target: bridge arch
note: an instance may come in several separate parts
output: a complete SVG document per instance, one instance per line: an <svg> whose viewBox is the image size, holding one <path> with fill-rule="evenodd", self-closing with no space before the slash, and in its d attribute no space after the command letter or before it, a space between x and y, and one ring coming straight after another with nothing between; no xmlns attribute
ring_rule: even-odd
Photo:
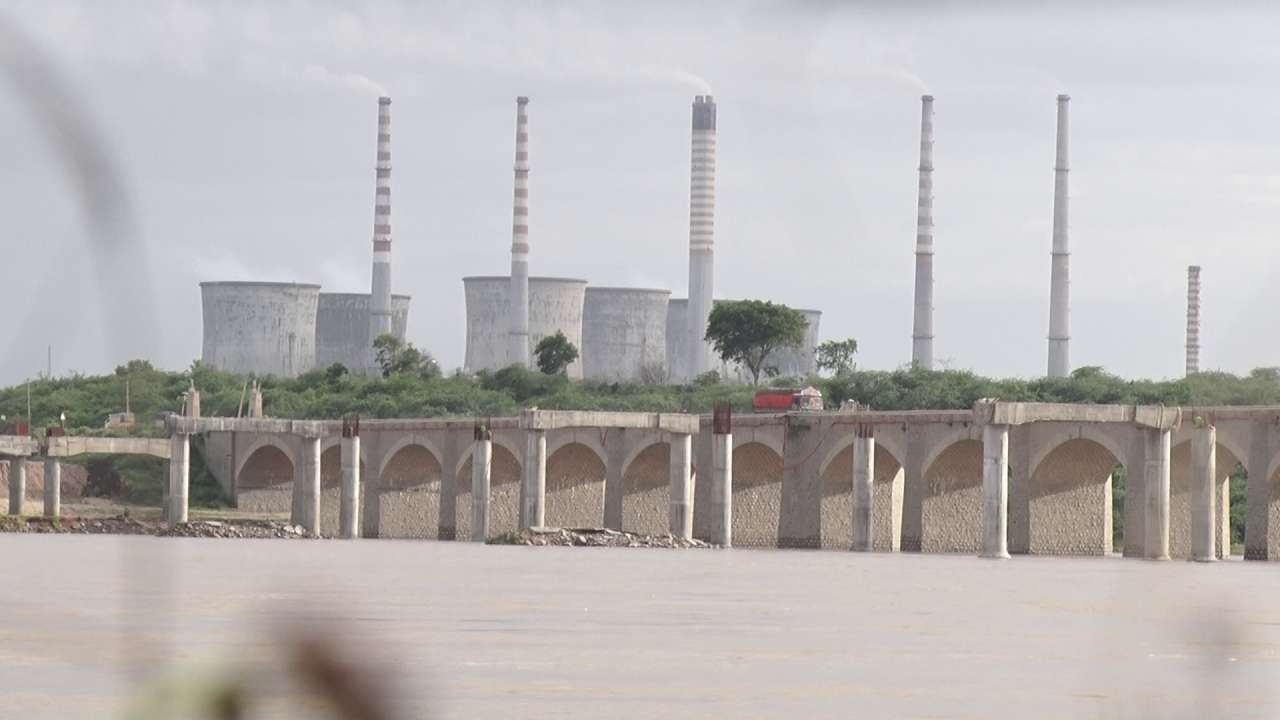
<svg viewBox="0 0 1280 720"><path fill-rule="evenodd" d="M924 466L923 486L921 550L925 552L977 553L982 548L982 480L983 446L981 441L973 438L975 428L954 428L945 435L951 442L938 442Z"/></svg>
<svg viewBox="0 0 1280 720"><path fill-rule="evenodd" d="M776 547L778 542L784 467L782 453L767 444L756 440L735 446L733 453L732 533L734 546Z"/></svg>
<svg viewBox="0 0 1280 720"><path fill-rule="evenodd" d="M599 451L585 443L572 441L559 444L555 450L548 453L546 469L545 523L550 526L565 527L599 527L603 525L606 461Z"/></svg>
<svg viewBox="0 0 1280 720"><path fill-rule="evenodd" d="M293 507L293 489L297 468L297 459L292 447L271 434L255 440L243 452L237 466L235 490L237 509L249 512L276 513L291 512Z"/></svg>
<svg viewBox="0 0 1280 720"><path fill-rule="evenodd" d="M430 441L418 436L401 438L389 448L383 458L381 469L376 479L376 488L371 481L368 496L371 500L376 495L379 536L386 538L439 538L442 476L441 457Z"/></svg>
<svg viewBox="0 0 1280 720"><path fill-rule="evenodd" d="M1112 552L1115 520L1113 512L1113 469L1125 459L1121 446L1108 433L1074 428L1071 433L1039 448L1031 466L1028 491L1028 551L1032 554L1061 555L1105 555Z"/></svg>
<svg viewBox="0 0 1280 720"><path fill-rule="evenodd" d="M623 495L622 525L624 530L645 534L663 534L670 530L669 512L670 490L670 443L663 439L634 447L624 463L622 475Z"/></svg>

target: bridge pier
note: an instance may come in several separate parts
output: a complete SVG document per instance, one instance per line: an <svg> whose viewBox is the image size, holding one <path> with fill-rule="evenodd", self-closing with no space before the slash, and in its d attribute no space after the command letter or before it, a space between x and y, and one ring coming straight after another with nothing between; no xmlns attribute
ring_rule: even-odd
<svg viewBox="0 0 1280 720"><path fill-rule="evenodd" d="M852 447L852 539L851 550L859 552L870 552L873 548L873 497L875 442L873 425L863 423L858 425Z"/></svg>
<svg viewBox="0 0 1280 720"><path fill-rule="evenodd" d="M44 490L43 494L44 506L44 516L51 518L56 518L60 516L60 490L61 468L59 460L53 457L46 457L44 461Z"/></svg>
<svg viewBox="0 0 1280 720"><path fill-rule="evenodd" d="M1002 559L1008 559L1008 514L1007 510L1008 490L1009 426L1001 424L983 425L983 504L984 538L983 557Z"/></svg>
<svg viewBox="0 0 1280 720"><path fill-rule="evenodd" d="M670 494L669 509L670 533L674 536L687 540L692 539L693 518L692 451L691 435L687 433L670 433Z"/></svg>
<svg viewBox="0 0 1280 720"><path fill-rule="evenodd" d="M300 455L301 475L300 481L296 481L293 523L300 525L313 536L320 536L321 471L321 437L302 437L302 451Z"/></svg>
<svg viewBox="0 0 1280 720"><path fill-rule="evenodd" d="M712 510L712 525L714 529L713 542L726 548L732 546L732 471L733 435L727 432L712 434L712 455L710 503Z"/></svg>
<svg viewBox="0 0 1280 720"><path fill-rule="evenodd" d="M339 508L339 537L346 539L356 539L361 537L360 524L360 490L361 486L360 465L360 436L348 428L344 428L345 432L340 442L341 470L342 475Z"/></svg>
<svg viewBox="0 0 1280 720"><path fill-rule="evenodd" d="M1145 446L1144 476L1145 498L1144 557L1153 560L1169 560L1170 500L1170 469L1171 435L1170 430L1152 429L1144 432L1143 442Z"/></svg>
<svg viewBox="0 0 1280 720"><path fill-rule="evenodd" d="M546 439L546 431L541 429L531 429L526 431L526 450L520 519L520 529L544 526L545 518L546 467L547 458Z"/></svg>
<svg viewBox="0 0 1280 720"><path fill-rule="evenodd" d="M15 516L21 516L23 512L23 504L26 486L26 460L21 457L9 457L9 514Z"/></svg>
<svg viewBox="0 0 1280 720"><path fill-rule="evenodd" d="M1191 560L1202 562L1216 561L1215 532L1216 449L1216 429L1212 426L1193 428L1191 444L1191 526L1192 537ZM1225 552L1231 552L1228 545Z"/></svg>
<svg viewBox="0 0 1280 720"><path fill-rule="evenodd" d="M190 460L190 436L184 433L174 433L170 439L169 482L167 521L170 527L188 521L188 503Z"/></svg>
<svg viewBox="0 0 1280 720"><path fill-rule="evenodd" d="M481 543L486 542L489 534L489 504L491 485L492 461L492 432L486 429L479 432L472 448L472 481L471 494L472 508L471 541Z"/></svg>

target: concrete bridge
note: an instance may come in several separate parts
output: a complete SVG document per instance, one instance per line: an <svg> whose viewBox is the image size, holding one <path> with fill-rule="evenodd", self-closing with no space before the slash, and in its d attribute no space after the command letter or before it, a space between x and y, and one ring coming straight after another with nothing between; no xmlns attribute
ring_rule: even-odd
<svg viewBox="0 0 1280 720"><path fill-rule="evenodd" d="M715 433L711 416L527 411L521 417L492 419L478 438L475 422L454 420L371 420L347 429L338 421L174 417L170 419L171 497L183 506L169 516L185 517L185 463L190 435L203 435L207 463L243 509L283 512L323 535L463 539L492 536L528 525L603 526L639 532L673 532L734 545L1006 554L1103 555L1116 550L1133 557L1221 557L1230 552L1228 477L1239 462L1248 471L1247 559L1280 558L1280 504L1276 488L1280 462L1280 407L1183 408L984 402L963 411L812 413L736 416L730 433ZM1119 464L1127 470L1123 548L1112 548L1112 469Z"/></svg>

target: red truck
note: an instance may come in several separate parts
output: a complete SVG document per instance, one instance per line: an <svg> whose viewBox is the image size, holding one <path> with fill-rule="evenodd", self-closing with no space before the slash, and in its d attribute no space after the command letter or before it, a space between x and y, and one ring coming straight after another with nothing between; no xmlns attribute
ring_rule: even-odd
<svg viewBox="0 0 1280 720"><path fill-rule="evenodd" d="M753 401L753 411L757 413L777 413L804 410L815 410L820 411L824 408L822 395L820 391L813 387L807 387L801 390L783 389L770 389L757 392Z"/></svg>

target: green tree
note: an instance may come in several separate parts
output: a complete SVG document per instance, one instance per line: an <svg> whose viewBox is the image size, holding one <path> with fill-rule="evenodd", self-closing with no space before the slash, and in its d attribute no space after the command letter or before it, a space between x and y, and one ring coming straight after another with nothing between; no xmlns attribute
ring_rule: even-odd
<svg viewBox="0 0 1280 720"><path fill-rule="evenodd" d="M797 348L802 344L808 324L801 313L786 306L758 300L723 301L715 305L709 317L705 339L710 342L723 361L740 363L751 373L753 385L758 384L760 373L777 374L777 367L766 367L765 362L772 351L782 348Z"/></svg>
<svg viewBox="0 0 1280 720"><path fill-rule="evenodd" d="M560 330L555 335L545 337L539 341L535 348L536 363L538 367L544 374L551 375L564 374L569 364L578 358L578 350Z"/></svg>
<svg viewBox="0 0 1280 720"><path fill-rule="evenodd" d="M844 376L853 370L853 356L857 353L858 345L856 339L849 338L842 341L826 341L817 346L817 364L818 368L832 371L836 376Z"/></svg>
<svg viewBox="0 0 1280 720"><path fill-rule="evenodd" d="M410 343L405 343L393 334L382 334L374 340L375 359L385 379L400 374L415 374L427 379L436 378L441 375L439 365L430 354L419 350Z"/></svg>

